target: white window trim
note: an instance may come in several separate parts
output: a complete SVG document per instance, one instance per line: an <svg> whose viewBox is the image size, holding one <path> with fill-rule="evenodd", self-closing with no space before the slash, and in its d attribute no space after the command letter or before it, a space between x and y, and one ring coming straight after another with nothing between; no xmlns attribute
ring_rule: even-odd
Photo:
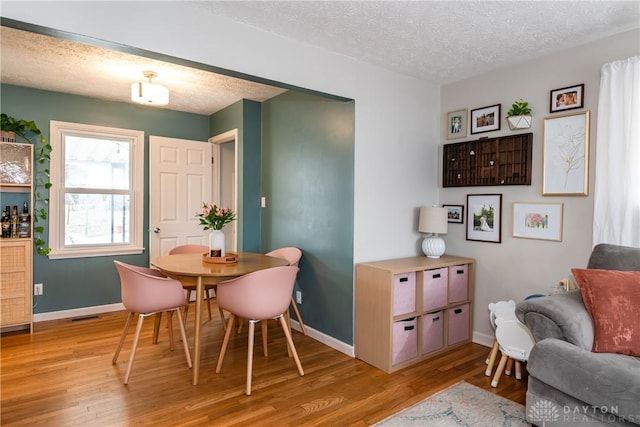
<svg viewBox="0 0 640 427"><path fill-rule="evenodd" d="M88 257L138 254L144 252L143 241L144 195L144 154L145 140L143 131L90 125L57 121L50 121L50 141L52 148L50 166L50 177L52 185L49 194L49 244L51 251L48 256L51 259L79 258ZM130 244L75 248L64 248L64 238L61 234L64 229L63 225L64 215L60 215L60 205L65 206L61 198L63 185L62 181L62 171L64 167L64 158L62 154L62 133L73 131L93 134L99 137L110 136L126 137L134 139L133 148L133 155L131 167L133 176L132 225L131 240Z"/></svg>

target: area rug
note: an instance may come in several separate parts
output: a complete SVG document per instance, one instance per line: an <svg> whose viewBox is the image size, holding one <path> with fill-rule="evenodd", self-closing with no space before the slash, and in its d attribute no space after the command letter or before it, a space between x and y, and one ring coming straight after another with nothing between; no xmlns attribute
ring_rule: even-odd
<svg viewBox="0 0 640 427"><path fill-rule="evenodd" d="M463 381L431 396L423 401L392 416L376 424L377 427L405 427L412 426L445 427L455 426L484 427L492 427L531 426L525 420L525 407L519 404L470 384Z"/></svg>

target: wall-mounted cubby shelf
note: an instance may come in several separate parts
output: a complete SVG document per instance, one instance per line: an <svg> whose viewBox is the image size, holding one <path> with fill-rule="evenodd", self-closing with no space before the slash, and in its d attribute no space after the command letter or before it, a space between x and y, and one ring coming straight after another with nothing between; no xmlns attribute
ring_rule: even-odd
<svg viewBox="0 0 640 427"><path fill-rule="evenodd" d="M503 185L531 185L532 167L532 148L533 134L528 132L523 134L511 135L492 138L482 138L477 140L450 144L445 144L443 148L443 172L442 183L444 187L482 186Z"/></svg>

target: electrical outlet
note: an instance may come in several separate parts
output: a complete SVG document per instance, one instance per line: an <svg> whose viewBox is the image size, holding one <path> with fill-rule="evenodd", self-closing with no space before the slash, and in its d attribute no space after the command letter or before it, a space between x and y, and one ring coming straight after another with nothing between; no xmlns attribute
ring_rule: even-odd
<svg viewBox="0 0 640 427"><path fill-rule="evenodd" d="M296 291L296 303L298 304L302 304L302 292L300 291Z"/></svg>
<svg viewBox="0 0 640 427"><path fill-rule="evenodd" d="M41 283L37 283L39 284L34 284L34 295L36 296L43 295L43 284Z"/></svg>

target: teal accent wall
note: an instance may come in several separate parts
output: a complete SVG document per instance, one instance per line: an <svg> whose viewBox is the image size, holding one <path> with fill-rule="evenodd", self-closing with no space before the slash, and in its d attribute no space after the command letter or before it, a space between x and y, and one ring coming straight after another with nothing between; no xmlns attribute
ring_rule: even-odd
<svg viewBox="0 0 640 427"><path fill-rule="evenodd" d="M35 121L45 136L49 141L49 121L53 120L140 130L145 131L145 188L148 189L149 135L206 141L209 136L208 116L174 111L125 103L103 101L91 98L2 84L0 88L1 111L13 117ZM34 308L34 313L39 313L116 303L120 303L120 283L113 263L114 259L137 265L149 265L148 252L138 255L50 260L34 252L34 283L44 283L44 293ZM144 230L148 230L149 200L146 192L144 206ZM144 248L149 246L148 233L144 232ZM45 167L36 163L36 174ZM48 228L43 235L48 238Z"/></svg>
<svg viewBox="0 0 640 427"><path fill-rule="evenodd" d="M263 103L262 110L263 138L262 191L268 200L262 216L263 252L286 246L297 246L303 251L296 287L303 292L303 304L299 306L304 324L348 344L353 344L353 287L354 141L355 111L353 102L342 102L290 91Z"/></svg>
<svg viewBox="0 0 640 427"><path fill-rule="evenodd" d="M353 344L353 258L354 104L296 92L288 92L264 103L243 100L209 117L200 115L45 91L3 84L0 88L0 100L3 112L15 117L34 120L49 141L49 121L54 120L141 130L145 131L145 186L148 190L149 135L206 141L208 137L239 128L239 158L241 166L239 200L243 220L240 241L244 251L265 252L284 246L298 246L304 251L296 286L303 292L304 302L300 307L305 324L323 333L349 344ZM45 283L44 293L34 308L34 314L117 303L121 302L119 280L113 264L114 258L136 265L149 265L148 253L126 256L50 260L34 252L34 283ZM149 201L146 192L144 206L144 229L148 231ZM267 196L267 209L260 208L261 195ZM149 247L148 233L144 232L144 246ZM36 165L36 174L43 169L44 165Z"/></svg>
<svg viewBox="0 0 640 427"><path fill-rule="evenodd" d="M242 100L210 116L210 135L215 136L234 129L238 129L238 140L236 148L238 152L238 170L242 172L238 173L238 219L239 223L238 232L238 250L250 252L261 252L260 237L261 158L262 154L261 145L261 103L249 100Z"/></svg>

